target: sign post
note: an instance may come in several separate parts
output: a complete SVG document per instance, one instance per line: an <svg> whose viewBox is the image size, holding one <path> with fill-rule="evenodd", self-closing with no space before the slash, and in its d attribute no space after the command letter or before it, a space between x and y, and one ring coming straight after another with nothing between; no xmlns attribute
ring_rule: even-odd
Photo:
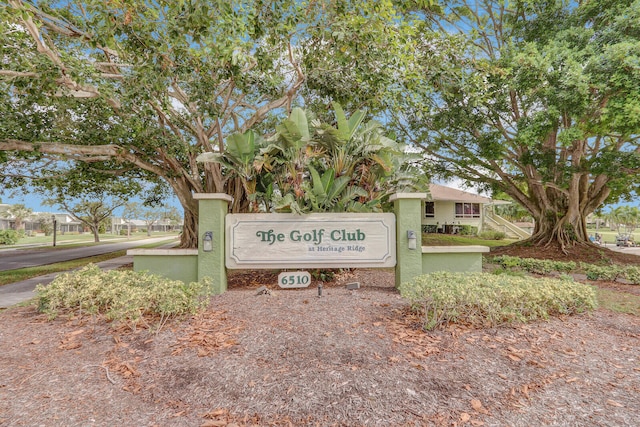
<svg viewBox="0 0 640 427"><path fill-rule="evenodd" d="M193 198L199 200L198 245L197 277L199 281L208 276L213 281L213 293L220 294L225 292L227 288L227 280L226 271L224 267L224 252L225 216L228 210L228 205L233 201L232 197L225 194L215 193L196 193Z"/></svg>
<svg viewBox="0 0 640 427"><path fill-rule="evenodd" d="M396 219L397 248L396 287L422 274L422 246L418 243L421 241L422 231L421 221L422 201L427 195L423 193L396 193L389 198L394 204L394 208Z"/></svg>

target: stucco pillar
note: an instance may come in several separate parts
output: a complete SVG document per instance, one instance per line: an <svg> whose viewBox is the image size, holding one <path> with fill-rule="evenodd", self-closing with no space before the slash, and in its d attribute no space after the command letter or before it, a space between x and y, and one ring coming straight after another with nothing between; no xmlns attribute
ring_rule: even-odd
<svg viewBox="0 0 640 427"><path fill-rule="evenodd" d="M395 275L395 281L396 287L405 282L412 280L413 278L422 274L422 252L421 248L422 228L421 224L422 214L422 200L427 199L427 194L423 193L396 193L389 198L394 204L394 210L396 217L396 239L397 243L396 247L397 261ZM409 249L408 231L412 231L416 233L417 243L415 249Z"/></svg>
<svg viewBox="0 0 640 427"><path fill-rule="evenodd" d="M213 292L219 295L227 290L227 280L225 264L225 217L228 211L228 206L233 200L232 196L222 193L195 193L194 198L199 201L198 240L198 280L208 277L212 280ZM211 251L205 251L205 235L211 232Z"/></svg>

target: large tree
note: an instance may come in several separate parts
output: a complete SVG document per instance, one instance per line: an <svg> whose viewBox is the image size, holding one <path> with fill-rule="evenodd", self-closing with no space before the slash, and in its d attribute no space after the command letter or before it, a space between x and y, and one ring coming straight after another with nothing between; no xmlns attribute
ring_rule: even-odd
<svg viewBox="0 0 640 427"><path fill-rule="evenodd" d="M624 0L588 1L583 2L549 1L456 0L449 2L438 11L424 11L413 16L428 30L418 42L416 61L422 70L403 82L410 96L398 97L393 107L395 122L400 132L423 149L438 175L460 177L472 184L479 183L508 194L532 215L536 223L530 242L538 244L558 244L564 249L576 243L588 243L585 218L603 203L637 190L640 176L640 2Z"/></svg>
<svg viewBox="0 0 640 427"><path fill-rule="evenodd" d="M115 174L119 169L138 168L162 179L172 188L184 209L183 248L196 246L198 209L193 193L225 192L237 195L238 182L223 179L219 163L196 163L196 156L202 152L223 152L227 135L246 131L275 116L287 116L310 74L306 65L316 67L327 57L326 69L313 69L313 85L304 88L310 100L327 103L331 96L327 79L350 81L349 88L371 80L370 70L376 70L376 82L391 82L398 64L379 65L379 58L395 58L394 51L402 34L396 30L398 21L391 2L278 0L267 2L259 0L194 2L161 0L154 2L135 0L120 2L55 0L31 2L11 0L0 11L4 29L0 37L0 151L4 165L52 160L48 167L55 168L58 160L98 163L107 161ZM247 194L240 193L232 206L235 211L246 205ZM357 99L361 103L377 95L371 90Z"/></svg>
<svg viewBox="0 0 640 427"><path fill-rule="evenodd" d="M71 201L67 199L49 199L45 200L45 204L54 205L58 205L68 213L75 219L91 230L94 237L94 242L99 242L99 232L100 228L113 214L114 210L125 204L124 200L111 200L101 197L97 198L93 197L90 199L82 199L78 201Z"/></svg>

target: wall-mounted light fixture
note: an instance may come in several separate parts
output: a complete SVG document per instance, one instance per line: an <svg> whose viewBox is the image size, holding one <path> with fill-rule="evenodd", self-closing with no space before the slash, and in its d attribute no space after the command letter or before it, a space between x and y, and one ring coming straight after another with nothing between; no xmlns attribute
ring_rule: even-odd
<svg viewBox="0 0 640 427"><path fill-rule="evenodd" d="M210 231L208 231L204 233L203 238L203 251L206 252L211 252L213 249L213 238L212 240L213 233Z"/></svg>
<svg viewBox="0 0 640 427"><path fill-rule="evenodd" d="M415 231L411 230L407 230L408 248L409 249L414 251L417 247L417 234Z"/></svg>

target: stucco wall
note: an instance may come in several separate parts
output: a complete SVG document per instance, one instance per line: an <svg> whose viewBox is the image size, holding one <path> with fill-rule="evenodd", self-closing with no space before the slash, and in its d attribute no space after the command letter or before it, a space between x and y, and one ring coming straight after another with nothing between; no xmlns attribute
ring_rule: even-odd
<svg viewBox="0 0 640 427"><path fill-rule="evenodd" d="M438 271L461 272L482 272L482 259L483 253L489 253L489 248L484 246L470 245L468 246L444 246L440 247L436 246L422 246L422 273L426 274Z"/></svg>
<svg viewBox="0 0 640 427"><path fill-rule="evenodd" d="M179 280L188 283L198 281L198 255L196 250L172 249L159 250L139 249L134 249L127 252L129 255L133 255L134 261L134 271L148 271L153 274L157 274L173 280Z"/></svg>

